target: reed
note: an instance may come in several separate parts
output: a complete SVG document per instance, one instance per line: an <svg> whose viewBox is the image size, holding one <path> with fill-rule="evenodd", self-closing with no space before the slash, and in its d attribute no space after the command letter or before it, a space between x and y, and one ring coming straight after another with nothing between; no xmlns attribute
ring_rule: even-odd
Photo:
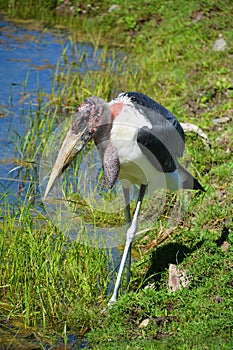
<svg viewBox="0 0 233 350"><path fill-rule="evenodd" d="M52 327L67 340L68 333L88 334L89 340L96 349L156 348L199 349L232 349L232 247L233 243L232 228L232 139L232 27L229 15L232 11L232 1L201 1L169 1L169 7L163 1L149 2L132 2L128 8L123 1L116 1L121 10L108 14L108 2L101 3L94 16L95 7L92 3L92 15L71 17L65 23L75 30L71 40L87 38L93 45L93 54L97 56L100 45L102 54L98 58L101 68L83 73L80 68L86 63L87 53L82 53L75 62L70 62L65 48L56 70L51 94L38 93L36 111L29 105L24 104L24 114L29 116L28 128L23 136L15 134L14 138L15 146L20 155L18 173L14 173L20 180L30 182L13 205L7 202L8 188L2 191L0 200L0 271L1 319L6 320L22 320L27 325L33 325L48 334ZM187 133L186 140L188 155L194 172L208 192L203 196L194 195L184 203L186 211L178 225L172 227L177 198L169 195L158 218L153 221L153 210L156 206L156 201L144 206L143 213L146 218L151 214L151 225L143 237L135 242L135 247L130 292L125 293L123 288L117 305L106 314L101 313L106 305L106 296L111 285L114 256L104 250L82 245L77 241L72 242L48 218L40 201L39 183L39 165L42 152L56 127L71 117L75 107L90 95L97 95L109 101L120 91L142 91L173 111L180 121L194 123L207 132L212 147L208 150L197 135ZM77 195L71 194L69 206L79 212L81 206L86 220L94 221L96 225L120 222L121 215L110 216L97 213ZM188 287L170 294L167 289L169 263L177 264L191 278ZM212 49L219 32L223 33L229 45L224 52L216 52ZM11 14L21 13L16 11L18 2L11 1ZM47 23L62 23L61 17L52 17ZM77 176L81 158L71 168ZM142 326L141 321L149 319L148 326ZM216 122L215 118L221 118L221 123Z"/></svg>
<svg viewBox="0 0 233 350"><path fill-rule="evenodd" d="M41 194L39 190L39 168L42 154L54 130L65 120L71 120L73 111L87 96L98 95L108 99L113 97L114 87L126 64L126 59L118 60L118 55L111 50L111 56L106 45L102 50L98 60L99 69L81 73L81 68L85 63L87 55L84 51L77 62L70 62L65 48L58 62L55 72L51 95L38 91L36 99L36 108L29 103L22 104L22 113L27 116L28 124L24 135L14 132L14 144L19 156L17 169L12 174L26 184L24 189L17 198L14 206L8 202L4 195L1 202L1 246L0 267L2 299L11 309L11 317L23 317L25 325L41 326L44 330L54 322L62 323L78 321L80 328L90 327L89 321L94 325L98 320L98 315L105 305L107 292L112 279L110 270L111 256L107 250L85 246L78 242L71 242L67 236L56 228L53 223L49 222L41 202ZM82 210L85 221L102 225L121 224L122 215L117 219L113 215L97 212L90 207ZM72 210L80 208L79 201L72 195ZM75 162L71 171L78 174L80 162ZM26 94L28 75L23 85L22 96ZM97 55L98 43L93 54ZM132 76L129 70L128 84ZM120 90L126 88L118 84ZM95 313L97 304L99 311Z"/></svg>

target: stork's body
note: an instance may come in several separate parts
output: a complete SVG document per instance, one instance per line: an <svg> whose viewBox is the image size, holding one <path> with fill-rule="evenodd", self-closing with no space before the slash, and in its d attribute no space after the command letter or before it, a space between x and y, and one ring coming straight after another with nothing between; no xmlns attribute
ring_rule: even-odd
<svg viewBox="0 0 233 350"><path fill-rule="evenodd" d="M129 183L141 185L142 184L148 185L149 192L152 193L157 189L167 187L166 181L167 179L169 190L175 190L181 187L178 180L178 174L177 169L171 169L171 171L166 173L159 171L156 167L141 149L143 140L142 132L144 128L153 134L153 123L169 123L168 121L156 119L156 110L153 110L155 114L148 115L145 113L152 110L147 107L143 106L130 100L129 95L121 95L110 103L110 107L122 104L122 108L114 118L114 120L110 135L110 140L117 152L120 164L119 179L127 179ZM137 99L140 103L141 94L137 94ZM145 131L145 143L147 140L147 134ZM181 136L179 141L183 143ZM140 141L138 142L139 134L140 136ZM155 154L155 161L157 158Z"/></svg>
<svg viewBox="0 0 233 350"><path fill-rule="evenodd" d="M152 126L149 120L146 120L144 116L130 104L124 104L119 114L115 117L110 136L110 140L117 152L120 164L119 179L126 179L133 184L146 184L158 181L158 172L143 154L137 142L138 130L146 125L150 130Z"/></svg>
<svg viewBox="0 0 233 350"><path fill-rule="evenodd" d="M168 189L173 191L182 188L204 190L197 180L185 169L178 163L178 158L182 156L184 149L184 132L178 121L172 113L145 95L134 92L121 94L115 99L108 103L97 97L92 97L88 99L77 109L70 129L64 141L52 171L45 193L45 198L50 191L55 181L89 140L93 138L100 153L103 165L105 181L109 188L113 187L118 177L122 180L128 180L123 182L126 206L126 218L128 225L126 236L126 243L113 295L109 303L111 304L116 301L121 278L128 254L130 255L132 242L136 233L141 204L147 188L150 195L156 190L162 188ZM140 190L136 209L132 221L130 216L129 193L130 184L140 184Z"/></svg>

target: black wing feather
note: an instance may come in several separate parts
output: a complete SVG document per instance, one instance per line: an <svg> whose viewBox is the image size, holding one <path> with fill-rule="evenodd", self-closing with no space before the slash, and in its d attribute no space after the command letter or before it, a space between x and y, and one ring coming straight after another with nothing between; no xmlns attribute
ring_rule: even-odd
<svg viewBox="0 0 233 350"><path fill-rule="evenodd" d="M183 142L175 130L170 124L165 127L159 126L155 126L151 129L145 126L138 131L137 140L139 146L141 150L146 156L149 160L159 171L168 172L172 172L176 170L178 165L177 157L181 155L178 151L174 145L176 138L179 143L179 147L180 149Z"/></svg>
<svg viewBox="0 0 233 350"><path fill-rule="evenodd" d="M141 150L157 169L164 172L172 172L176 170L178 166L178 157L182 156L184 149L184 143L185 139L184 132L177 118L169 111L164 107L147 96L143 94L135 92L128 92L123 95L128 96L139 111L144 115L146 119L150 121L152 128L148 128L147 125L138 130L137 141Z"/></svg>

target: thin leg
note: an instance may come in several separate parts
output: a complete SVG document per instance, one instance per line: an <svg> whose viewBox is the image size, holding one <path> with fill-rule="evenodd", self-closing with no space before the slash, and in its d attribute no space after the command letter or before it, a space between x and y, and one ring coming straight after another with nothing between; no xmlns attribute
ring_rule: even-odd
<svg viewBox="0 0 233 350"><path fill-rule="evenodd" d="M126 211L126 216L127 230L130 225L131 223L130 204L129 189L125 187L123 187L124 199L125 199Z"/></svg>
<svg viewBox="0 0 233 350"><path fill-rule="evenodd" d="M126 282L126 289L130 288L129 287L131 276L131 270L132 254L132 241L131 244L129 248L127 257L126 262L127 269Z"/></svg>
<svg viewBox="0 0 233 350"><path fill-rule="evenodd" d="M125 200L126 210L126 217L127 231L130 226L132 221L131 219L130 206L130 202L129 189L123 187L124 196ZM127 277L126 288L128 288L130 282L130 278L131 260L131 246L128 252L126 263L127 269Z"/></svg>
<svg viewBox="0 0 233 350"><path fill-rule="evenodd" d="M117 278L114 289L113 294L108 304L108 306L110 306L114 303L116 302L117 298L124 267L125 266L127 257L132 245L133 240L137 231L138 224L138 220L141 206L145 193L147 186L145 185L141 185L139 194L137 202L136 210L135 210L132 222L126 233L126 242L119 269Z"/></svg>

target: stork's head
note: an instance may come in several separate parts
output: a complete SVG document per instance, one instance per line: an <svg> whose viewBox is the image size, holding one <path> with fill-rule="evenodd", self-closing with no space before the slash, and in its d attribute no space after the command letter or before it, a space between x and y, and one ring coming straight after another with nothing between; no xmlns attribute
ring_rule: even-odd
<svg viewBox="0 0 233 350"><path fill-rule="evenodd" d="M101 98L93 96L93 97L86 99L76 110L72 123L59 152L50 176L45 193L44 198L46 198L56 181L66 168L70 165L71 161L75 158L85 145L93 138L97 141L108 137L111 126L111 113L108 104Z"/></svg>

